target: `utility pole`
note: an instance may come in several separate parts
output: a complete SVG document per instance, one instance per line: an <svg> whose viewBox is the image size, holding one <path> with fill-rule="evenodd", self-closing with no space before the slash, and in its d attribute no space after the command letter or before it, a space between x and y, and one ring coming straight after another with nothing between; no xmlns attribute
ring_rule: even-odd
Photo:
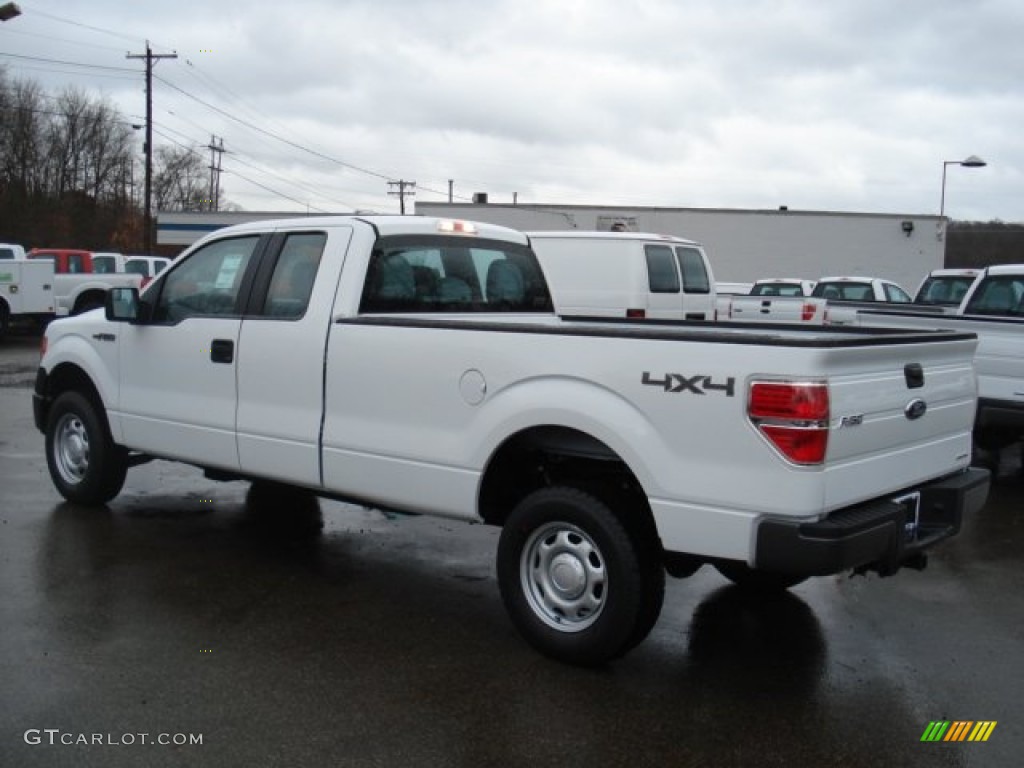
<svg viewBox="0 0 1024 768"><path fill-rule="evenodd" d="M177 53L165 54L154 54L147 39L145 54L126 54L127 59L146 59L146 115L145 166L144 219L144 248L146 254L150 254L152 250L152 233L151 212L152 190L152 72L155 60L177 58Z"/></svg>
<svg viewBox="0 0 1024 768"><path fill-rule="evenodd" d="M393 188L397 186L397 191L389 189L388 194L392 196L398 196L400 199L400 213L405 216L405 196L409 195L410 197L415 195L416 181L411 181L399 180L397 181L389 181L388 186Z"/></svg>
<svg viewBox="0 0 1024 768"><path fill-rule="evenodd" d="M448 202L451 203L453 202L453 190L454 180L450 179L448 181Z"/></svg>
<svg viewBox="0 0 1024 768"><path fill-rule="evenodd" d="M218 145L216 136L211 135L211 141L207 148L211 150L211 163L209 167L210 173L209 207L208 210L213 211L219 211L219 179L221 171L221 164L222 156L225 151L223 147L223 137L221 137Z"/></svg>

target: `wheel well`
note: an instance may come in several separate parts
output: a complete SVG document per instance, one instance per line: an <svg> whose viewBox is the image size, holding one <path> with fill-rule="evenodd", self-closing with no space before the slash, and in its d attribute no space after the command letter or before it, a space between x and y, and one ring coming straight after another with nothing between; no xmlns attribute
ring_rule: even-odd
<svg viewBox="0 0 1024 768"><path fill-rule="evenodd" d="M45 391L46 404L45 409L47 413L51 403L63 393L69 391L74 391L78 392L88 399L95 407L98 414L109 431L104 405L98 391L90 378L81 368L69 363L64 363L57 366L46 378ZM47 414L43 413L44 424Z"/></svg>
<svg viewBox="0 0 1024 768"><path fill-rule="evenodd" d="M567 485L585 490L606 502L627 526L639 525L644 533L656 535L656 528L646 496L639 481L622 458L603 442L581 431L560 426L540 426L523 431L507 439L492 456L484 473L479 498L479 512L485 523L501 526L519 502L530 493L541 488L556 485Z"/></svg>
<svg viewBox="0 0 1024 768"><path fill-rule="evenodd" d="M83 306L92 304L95 305L102 305L104 301L105 292L101 290L87 290L78 296L75 301L72 311L72 315L78 313Z"/></svg>

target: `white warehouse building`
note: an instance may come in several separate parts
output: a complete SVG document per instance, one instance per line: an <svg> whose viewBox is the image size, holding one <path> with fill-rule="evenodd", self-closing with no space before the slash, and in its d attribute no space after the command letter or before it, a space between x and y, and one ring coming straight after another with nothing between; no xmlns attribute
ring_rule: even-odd
<svg viewBox="0 0 1024 768"><path fill-rule="evenodd" d="M617 225L628 230L672 235L697 241L706 248L717 282L750 282L762 277L791 277L814 279L827 275L857 275L884 278L895 281L912 293L928 272L944 265L946 219L935 215L825 212L816 211L584 206L417 202L414 210L420 215L477 220L524 230L608 230ZM261 212L219 212L198 213L162 212L158 214L157 241L160 245L187 246L207 233L232 224L259 219L297 217L305 214Z"/></svg>
<svg viewBox="0 0 1024 768"><path fill-rule="evenodd" d="M672 235L697 241L706 248L717 282L749 282L764 277L794 277L814 279L827 275L859 275L891 279L912 293L927 273L944 265L946 219L935 215L820 212L813 211L539 205L416 202L416 214L483 221L523 230L609 230L616 224L628 230Z"/></svg>

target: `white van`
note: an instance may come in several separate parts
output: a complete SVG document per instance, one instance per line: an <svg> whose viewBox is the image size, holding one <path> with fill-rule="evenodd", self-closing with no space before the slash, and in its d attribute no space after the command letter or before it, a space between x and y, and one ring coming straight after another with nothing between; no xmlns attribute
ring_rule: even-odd
<svg viewBox="0 0 1024 768"><path fill-rule="evenodd" d="M540 262L550 287L557 312L564 316L614 317L664 319L715 320L716 291L713 274L701 244L677 237L631 232L579 231L527 232L530 243Z"/></svg>

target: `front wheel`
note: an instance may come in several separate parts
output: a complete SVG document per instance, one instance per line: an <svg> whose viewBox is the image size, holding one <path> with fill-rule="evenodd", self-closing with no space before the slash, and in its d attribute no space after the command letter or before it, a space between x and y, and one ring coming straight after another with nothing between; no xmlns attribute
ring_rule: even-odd
<svg viewBox="0 0 1024 768"><path fill-rule="evenodd" d="M735 561L723 561L715 564L716 569L724 576L738 586L748 591L769 592L782 592L806 580L805 576L750 568L746 563Z"/></svg>
<svg viewBox="0 0 1024 768"><path fill-rule="evenodd" d="M650 567L642 559L652 549L643 545L642 534L631 532L602 501L582 491L567 487L551 487L532 492L515 507L503 529L498 547L497 572L502 599L517 629L536 649L553 658L575 664L598 665L621 655L644 638L656 620L665 586L662 566Z"/></svg>
<svg viewBox="0 0 1024 768"><path fill-rule="evenodd" d="M88 398L77 392L65 392L56 398L50 409L46 430L46 457L50 474L56 488L64 498L71 502L93 506L101 505L114 498L123 487L128 465L127 452L113 442L102 416Z"/></svg>

